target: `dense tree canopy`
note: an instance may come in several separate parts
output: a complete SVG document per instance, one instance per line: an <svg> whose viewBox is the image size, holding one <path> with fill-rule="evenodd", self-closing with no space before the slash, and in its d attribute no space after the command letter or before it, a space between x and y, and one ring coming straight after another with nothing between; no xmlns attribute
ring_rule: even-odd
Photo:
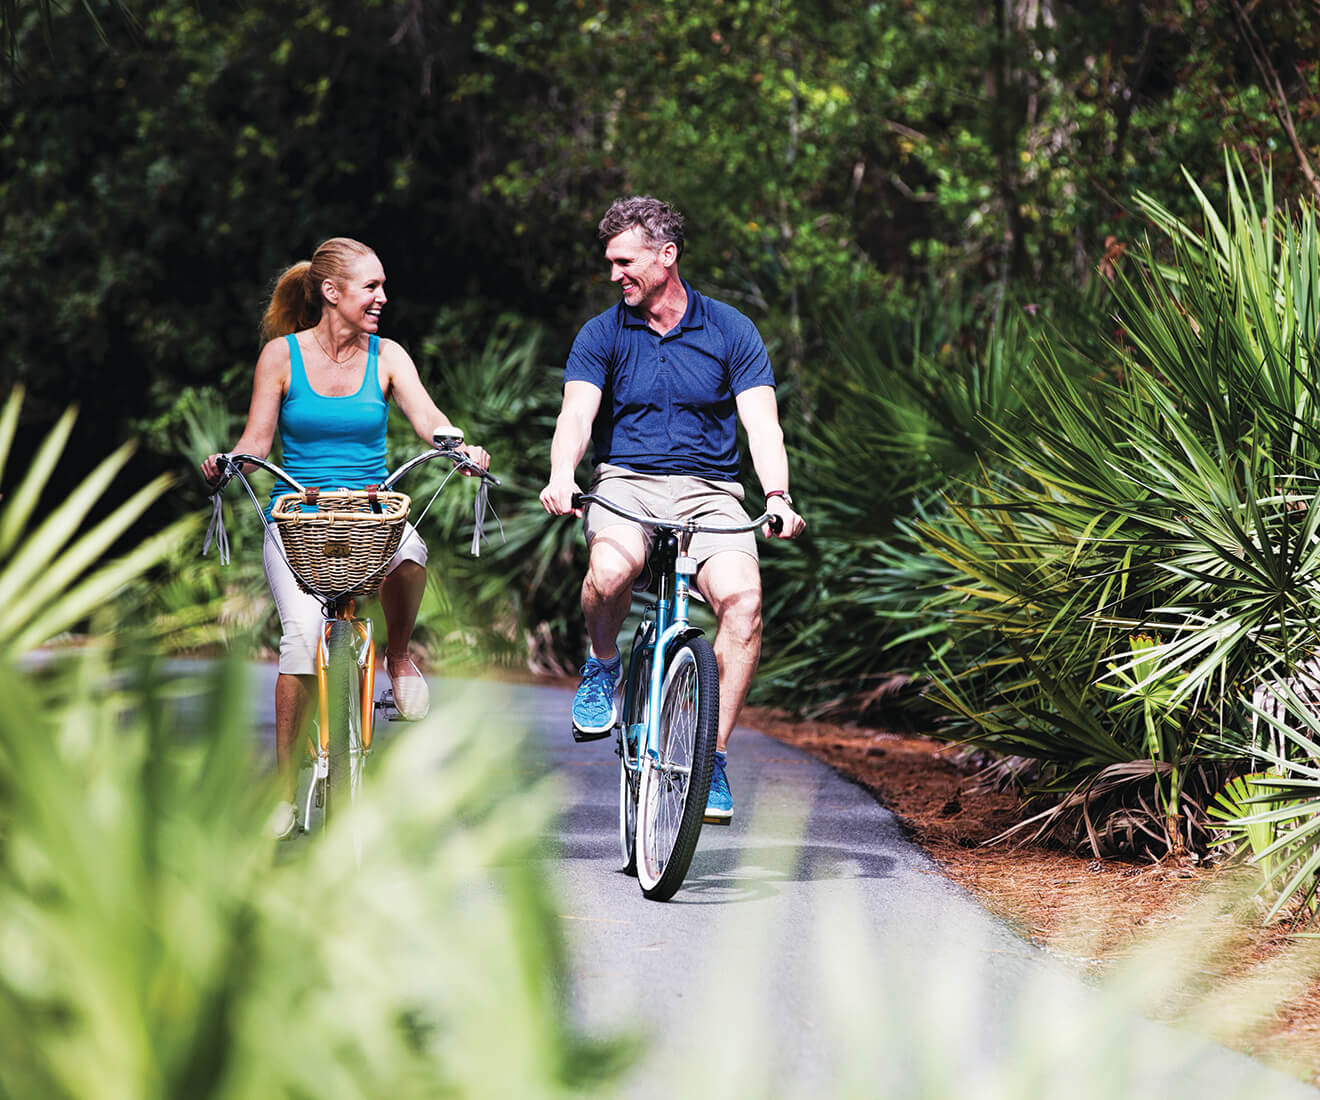
<svg viewBox="0 0 1320 1100"><path fill-rule="evenodd" d="M521 0L499 5L408 0L276 0L256 6L168 0L152 5L92 3L0 8L9 61L0 81L0 280L13 307L0 320L7 375L31 387L26 416L48 419L73 396L100 413L107 440L168 421L182 391L207 383L233 401L246 389L261 298L273 274L334 232L366 238L382 253L392 285L390 332L417 349L445 310L475 322L507 310L549 323L560 347L576 321L608 300L591 229L612 195L646 189L674 199L692 221L689 274L742 306L762 324L784 369L830 361L829 317L934 281L974 291L1023 285L1033 297L1081 280L1131 231L1127 204L1138 188L1184 203L1179 165L1201 180L1217 178L1223 149L1272 158L1281 193L1309 187L1319 132L1314 55L1320 20L1305 3L1203 5L1189 0L996 0L888 0L860 6L827 0L720 0L698 7L672 0Z"/></svg>

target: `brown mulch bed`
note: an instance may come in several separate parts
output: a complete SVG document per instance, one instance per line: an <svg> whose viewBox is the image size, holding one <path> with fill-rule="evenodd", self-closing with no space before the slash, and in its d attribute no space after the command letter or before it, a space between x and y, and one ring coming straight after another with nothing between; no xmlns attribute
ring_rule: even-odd
<svg viewBox="0 0 1320 1100"><path fill-rule="evenodd" d="M1197 956L1186 986L1154 1011L1170 1017L1203 1009L1227 994L1242 1002L1238 983L1254 982L1259 991L1273 973L1284 983L1277 991L1256 994L1263 1008L1250 1023L1216 1038L1320 1086L1320 942L1293 937L1285 925L1262 926L1264 908L1250 896L1253 873L1211 865L1138 864L1092 859L1037 845L1015 846L985 843L1025 816L1018 796L978 777L955 747L917 735L794 719L780 711L748 707L741 723L808 752L875 793L948 877L1031 940L1099 975L1111 972L1132 956L1194 932L1196 944L1214 943L1215 951Z"/></svg>

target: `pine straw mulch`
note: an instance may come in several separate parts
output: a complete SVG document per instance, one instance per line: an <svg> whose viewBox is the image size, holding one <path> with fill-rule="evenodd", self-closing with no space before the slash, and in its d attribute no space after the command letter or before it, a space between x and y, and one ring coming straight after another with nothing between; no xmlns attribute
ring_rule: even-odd
<svg viewBox="0 0 1320 1100"><path fill-rule="evenodd" d="M1262 1008L1248 1021L1215 1038L1320 1086L1320 943L1291 936L1286 923L1263 927L1264 906L1250 897L1253 873L1211 865L1136 864L1082 857L1040 846L986 846L986 842L1025 816L1018 796L978 777L955 747L917 735L796 719L775 710L747 707L740 722L809 753L873 792L947 876L1024 936L1094 975L1109 972L1152 944L1193 941L1205 954L1196 956L1166 1003L1152 1008L1164 1017L1208 1012L1222 1019L1215 1006L1230 996L1237 1007L1246 999L1241 983L1248 982Z"/></svg>

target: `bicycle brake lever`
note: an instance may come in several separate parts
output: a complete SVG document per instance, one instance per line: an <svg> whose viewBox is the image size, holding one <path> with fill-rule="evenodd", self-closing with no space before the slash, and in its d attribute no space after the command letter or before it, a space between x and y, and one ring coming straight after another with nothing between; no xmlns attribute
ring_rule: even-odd
<svg viewBox="0 0 1320 1100"><path fill-rule="evenodd" d="M207 481L211 496L219 494L233 478L237 470L236 464L225 454L216 455L216 465L218 472L218 478L213 482Z"/></svg>
<svg viewBox="0 0 1320 1100"><path fill-rule="evenodd" d="M497 487L503 485L499 478L480 466L465 455L455 453L450 456L454 463L456 469L465 469L480 477L484 481Z"/></svg>

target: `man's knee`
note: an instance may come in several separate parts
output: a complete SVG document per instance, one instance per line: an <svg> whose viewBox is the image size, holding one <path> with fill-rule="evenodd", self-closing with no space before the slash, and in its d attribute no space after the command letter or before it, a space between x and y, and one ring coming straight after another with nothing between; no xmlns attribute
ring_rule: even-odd
<svg viewBox="0 0 1320 1100"><path fill-rule="evenodd" d="M720 632L744 645L759 642L762 630L761 593L759 585L754 587L739 589L722 597L715 606Z"/></svg>
<svg viewBox="0 0 1320 1100"><path fill-rule="evenodd" d="M720 634L724 640L748 647L759 645L762 625L762 595L759 573L755 560L741 554L731 554L710 560L703 568L706 574L701 577L702 587L717 617Z"/></svg>
<svg viewBox="0 0 1320 1100"><path fill-rule="evenodd" d="M602 598L609 599L630 588L633 582L640 573L645 557L645 548L642 544L635 545L623 538L614 538L602 533L596 537L591 546L585 586Z"/></svg>

